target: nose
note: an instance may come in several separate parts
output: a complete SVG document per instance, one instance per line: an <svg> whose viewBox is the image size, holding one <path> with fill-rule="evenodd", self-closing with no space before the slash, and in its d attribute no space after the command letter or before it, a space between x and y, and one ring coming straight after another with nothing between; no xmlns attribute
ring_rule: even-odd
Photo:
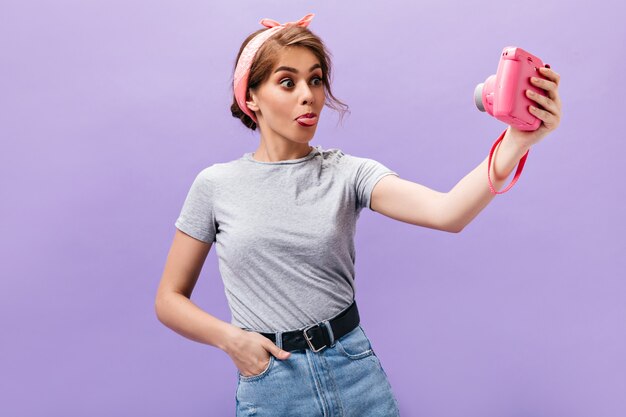
<svg viewBox="0 0 626 417"><path fill-rule="evenodd" d="M300 102L304 105L309 104L309 105L313 103L313 99L314 97L313 92L309 85L305 82L304 81L304 85L300 91Z"/></svg>

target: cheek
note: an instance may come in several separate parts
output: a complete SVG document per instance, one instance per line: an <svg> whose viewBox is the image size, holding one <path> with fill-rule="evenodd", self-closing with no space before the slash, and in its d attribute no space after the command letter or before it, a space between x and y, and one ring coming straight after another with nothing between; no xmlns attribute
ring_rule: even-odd
<svg viewBox="0 0 626 417"><path fill-rule="evenodd" d="M288 95L278 92L273 94L268 101L268 106L270 111L277 116L291 115L293 111L293 105L294 107L293 99L290 99Z"/></svg>
<svg viewBox="0 0 626 417"><path fill-rule="evenodd" d="M325 101L326 97L324 89L322 88L321 90L320 88L316 96L317 103L323 105Z"/></svg>

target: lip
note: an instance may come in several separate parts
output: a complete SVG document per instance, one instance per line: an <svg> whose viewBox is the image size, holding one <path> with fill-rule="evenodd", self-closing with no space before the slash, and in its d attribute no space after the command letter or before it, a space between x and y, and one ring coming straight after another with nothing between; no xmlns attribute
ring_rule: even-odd
<svg viewBox="0 0 626 417"><path fill-rule="evenodd" d="M309 112L311 113L306 113L299 116L295 119L297 120L301 118L310 118L317 117L317 114L313 112Z"/></svg>

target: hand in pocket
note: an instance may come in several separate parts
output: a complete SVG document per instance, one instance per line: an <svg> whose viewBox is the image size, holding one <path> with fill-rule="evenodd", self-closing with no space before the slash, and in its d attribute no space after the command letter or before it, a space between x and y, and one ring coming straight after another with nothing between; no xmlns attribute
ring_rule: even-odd
<svg viewBox="0 0 626 417"><path fill-rule="evenodd" d="M264 372L270 364L270 356L272 355L277 359L283 360L289 358L290 353L281 349L270 340L258 333L242 330L233 340L230 346L226 351L233 361L242 376L246 377L258 375Z"/></svg>

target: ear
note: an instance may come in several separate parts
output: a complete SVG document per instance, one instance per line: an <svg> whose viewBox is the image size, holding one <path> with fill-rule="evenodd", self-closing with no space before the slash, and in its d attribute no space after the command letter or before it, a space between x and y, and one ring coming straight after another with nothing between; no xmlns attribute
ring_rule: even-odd
<svg viewBox="0 0 626 417"><path fill-rule="evenodd" d="M246 102L247 107L252 111L259 111L259 105L258 107L256 96L250 90L250 94L251 100L247 101Z"/></svg>

